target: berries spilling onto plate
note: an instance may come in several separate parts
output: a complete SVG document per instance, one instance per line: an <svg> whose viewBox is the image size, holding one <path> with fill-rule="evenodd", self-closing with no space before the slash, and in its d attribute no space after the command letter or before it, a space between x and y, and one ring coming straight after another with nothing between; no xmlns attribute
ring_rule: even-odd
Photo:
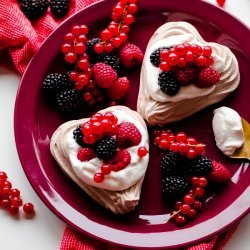
<svg viewBox="0 0 250 250"><path fill-rule="evenodd" d="M44 15L48 9L49 6L51 12L56 18L60 18L66 16L69 11L70 4L71 0L59 0L61 1L55 0L18 0L20 7L21 10L30 21L34 20Z"/></svg>
<svg viewBox="0 0 250 250"><path fill-rule="evenodd" d="M58 110L64 113L69 114L76 113L84 107L92 107L98 104L106 103L113 106L124 99L128 94L130 86L130 81L127 76L123 74L125 68L132 68L142 63L143 58L143 54L139 47L134 44L127 42L130 26L134 21L134 15L137 11L137 5L135 0L121 0L113 7L112 19L107 28L101 31L100 37L88 38L89 30L86 25L77 25L73 26L70 32L65 35L61 50L65 56L65 61L74 68L66 74L56 73L46 76L43 84L43 88L46 93L53 94Z"/></svg>
<svg viewBox="0 0 250 250"><path fill-rule="evenodd" d="M0 172L0 207L5 209L9 211L9 213L14 215L19 213L20 206L21 207L23 207L23 210L25 214L30 215L34 214L35 210L34 209L34 204L30 203L23 204L23 202L20 196L20 192L17 188L12 188L12 184L8 179L8 175L4 172Z"/></svg>
<svg viewBox="0 0 250 250"><path fill-rule="evenodd" d="M184 132L180 132L175 135L170 130L164 131L156 130L154 142L156 146L163 150L166 150L166 154L162 158L160 164L161 173L162 191L163 198L175 204L174 207L175 210L171 213L171 218L177 225L181 225L185 224L187 220L193 219L197 215L197 211L202 207L203 198L205 194L205 187L210 184L217 183L224 183L230 180L230 172L225 166L218 162L212 160L204 155L205 151L206 145L198 142L194 137L188 137Z"/></svg>
<svg viewBox="0 0 250 250"><path fill-rule="evenodd" d="M166 94L170 96L176 95L182 87L192 84L199 88L207 88L212 86L216 84L220 81L220 76L218 72L214 69L212 67L214 60L212 56L212 49L210 46L206 46L202 47L196 44L180 44L172 48L166 47L156 49L150 56L150 61L155 67L159 67L162 72L159 74L158 81L161 90Z"/></svg>
<svg viewBox="0 0 250 250"><path fill-rule="evenodd" d="M97 113L81 126L77 127L73 132L73 138L80 147L77 153L77 159L82 162L92 160L93 158L97 158L103 162L100 168L93 177L94 181L98 183L102 182L106 175L110 174L113 171L117 172L123 169L129 165L131 161L131 156L127 149L127 148L139 145L142 139L142 135L136 126L130 122L122 122L118 124L118 119L112 112L107 112L103 114ZM139 157L143 157L147 155L148 151L145 147L141 146L136 150Z"/></svg>

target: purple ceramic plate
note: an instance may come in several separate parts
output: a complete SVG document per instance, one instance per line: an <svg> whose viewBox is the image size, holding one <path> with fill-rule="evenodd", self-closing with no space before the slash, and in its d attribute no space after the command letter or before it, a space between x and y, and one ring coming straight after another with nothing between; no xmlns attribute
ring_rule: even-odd
<svg viewBox="0 0 250 250"><path fill-rule="evenodd" d="M15 133L17 148L22 165L29 180L37 193L48 207L58 216L74 228L104 241L128 247L158 248L162 247L173 248L193 244L208 238L224 230L245 215L249 208L250 190L249 186L250 170L246 161L234 160L227 158L216 149L211 123L213 109L223 105L229 106L238 111L240 115L250 122L250 110L246 104L249 100L250 87L249 83L250 75L249 71L250 67L250 30L239 21L222 10L200 0L187 1L183 0L168 0L140 1L140 10L130 35L130 41L137 43L144 51L149 39L158 26L167 21L187 21L194 25L207 41L213 41L228 46L236 56L240 65L241 80L239 88L227 98L218 104L209 107L181 122L169 126L176 131L184 131L207 144L207 155L214 159L227 165L232 174L232 179L226 187L211 191L211 195L207 199L203 210L195 220L180 228L169 222L165 222L170 211L161 199L160 180L160 171L155 163L159 162L161 155L152 144L150 151L150 163L143 186L140 203L134 212L121 216L115 216L101 207L90 198L61 171L50 154L49 147L51 135L61 123L65 121L58 113L50 109L41 93L41 84L46 74L60 70L65 70L62 56L60 49L65 33L69 31L72 26L78 24L86 24L92 26L92 31L103 28L102 24L108 21L114 1L102 1L87 8L74 15L57 28L43 44L30 63L26 72L23 77L17 96L15 110ZM139 68L128 75L132 82L131 94L124 104L135 109L139 80Z"/></svg>

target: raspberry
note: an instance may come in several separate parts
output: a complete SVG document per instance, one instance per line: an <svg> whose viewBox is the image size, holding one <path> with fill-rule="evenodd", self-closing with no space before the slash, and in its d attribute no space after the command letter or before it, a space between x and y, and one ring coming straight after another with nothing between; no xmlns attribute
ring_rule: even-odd
<svg viewBox="0 0 250 250"><path fill-rule="evenodd" d="M112 85L109 89L107 89L108 96L113 100L117 101L123 99L127 94L129 89L130 83L130 81L126 78L128 77L121 77L123 78L118 78Z"/></svg>
<svg viewBox="0 0 250 250"><path fill-rule="evenodd" d="M202 67L198 75L198 79L195 85L200 88L204 88L209 87L215 84L220 81L220 76L217 71L216 71L210 67Z"/></svg>
<svg viewBox="0 0 250 250"><path fill-rule="evenodd" d="M68 12L69 10L69 6L70 0L59 0L61 1L55 0L50 0L50 8L52 13L57 17L61 17L65 16Z"/></svg>
<svg viewBox="0 0 250 250"><path fill-rule="evenodd" d="M118 127L116 137L117 142L119 146L124 147L129 147L137 145L140 143L142 136L140 132L134 124L129 122L122 122Z"/></svg>
<svg viewBox="0 0 250 250"><path fill-rule="evenodd" d="M214 182L219 183L225 182L229 180L230 180L230 171L222 164L218 162L214 161L213 160L212 165L213 168L211 174L208 176L209 180Z"/></svg>
<svg viewBox="0 0 250 250"><path fill-rule="evenodd" d="M131 156L129 152L125 150L120 150L122 151L117 151L117 152L111 160L107 162L111 165L111 169L114 171L118 171L124 168L130 164L131 160Z"/></svg>
<svg viewBox="0 0 250 250"><path fill-rule="evenodd" d="M175 71L177 81L182 85L186 85L190 83L195 80L196 76L196 71L194 67L192 66L187 66L189 67L181 68L177 68L176 73Z"/></svg>
<svg viewBox="0 0 250 250"><path fill-rule="evenodd" d="M93 72L95 80L98 85L103 88L107 88L110 87L117 78L117 74L112 67L104 63L96 63L93 68Z"/></svg>
<svg viewBox="0 0 250 250"><path fill-rule="evenodd" d="M82 162L84 161L88 161L96 157L95 156L93 149L89 148L82 148L78 151L77 156L78 160Z"/></svg>
<svg viewBox="0 0 250 250"><path fill-rule="evenodd" d="M143 59L143 54L139 47L131 43L125 43L122 47L119 52L120 58L120 62L121 60L122 65L128 68L130 68L136 66L137 64L141 64Z"/></svg>
<svg viewBox="0 0 250 250"><path fill-rule="evenodd" d="M22 11L28 19L33 20L40 17L47 11L48 5L48 1L46 0L23 0L21 1L19 0L20 4L20 7Z"/></svg>

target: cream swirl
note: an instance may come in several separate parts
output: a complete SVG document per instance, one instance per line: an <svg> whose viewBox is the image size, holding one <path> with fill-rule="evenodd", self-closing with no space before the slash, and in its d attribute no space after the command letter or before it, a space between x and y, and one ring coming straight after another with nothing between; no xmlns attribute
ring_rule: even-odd
<svg viewBox="0 0 250 250"><path fill-rule="evenodd" d="M105 175L104 181L100 183L96 183L93 179L94 174L99 171L101 166L103 163L100 159L96 158L86 162L82 162L77 159L77 153L80 147L75 141L73 137L73 129L70 130L68 134L66 139L66 143L69 159L73 169L76 175L84 182L89 185L108 190L117 191L123 190L128 188L132 186L138 182L145 174L147 167L149 158L148 154L144 157L139 157L137 153L138 148L142 146L149 149L149 141L147 129L145 124L146 123L142 124L142 119L138 117L139 114L131 110L129 114L124 109L118 108L121 106L117 106L113 113L118 119L118 124L125 122L130 122L134 124L142 134L142 138L140 144L135 146L130 147L126 149L131 155L131 163L125 168L116 172L112 171L109 175Z"/></svg>
<svg viewBox="0 0 250 250"><path fill-rule="evenodd" d="M200 110L209 105L220 101L237 88L240 80L240 76L237 61L230 49L222 45L215 43L209 43L203 40L203 39L195 28L190 24L186 22L169 22L159 27L149 41L142 66L140 82L140 87L137 105L137 110L148 123L150 125L161 125L180 120ZM202 46L207 45L211 47L213 51L212 55L214 60L213 68L218 71L221 77L219 83L207 88L199 88L193 85L183 86L175 96L169 96L162 92L158 84L158 77L161 70L150 63L150 56L153 51L161 47L172 47L182 43L194 43Z"/></svg>

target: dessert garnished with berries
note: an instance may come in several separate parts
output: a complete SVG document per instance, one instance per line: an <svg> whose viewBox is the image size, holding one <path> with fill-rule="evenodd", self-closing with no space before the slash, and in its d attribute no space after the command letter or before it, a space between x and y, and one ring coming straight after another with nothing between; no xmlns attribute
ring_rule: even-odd
<svg viewBox="0 0 250 250"><path fill-rule="evenodd" d="M200 110L209 105L220 101L237 88L240 78L238 63L236 58L229 48L219 44L204 41L194 26L186 22L168 22L160 27L155 33L150 40L147 47L141 71L140 86L139 94L137 104L137 110L143 117L149 125L157 125L162 126L168 123L180 120Z"/></svg>
<svg viewBox="0 0 250 250"><path fill-rule="evenodd" d="M128 35L132 25L135 20L134 15L137 11L137 5L135 0L120 0L114 7L111 16L112 21L100 33L100 37L91 37L91 30L85 25L76 25L72 27L69 33L65 34L63 43L61 47L62 52L65 56L65 61L71 66L71 70L65 74L54 73L47 75L43 83L44 92L49 94L50 99L53 100L58 110L64 113L76 113L83 107L90 107L104 103L110 106L115 105L124 99L129 92L130 82L125 72L125 69L134 67L142 63L143 58L143 54L139 47L132 43L128 42Z"/></svg>
<svg viewBox="0 0 250 250"><path fill-rule="evenodd" d="M137 112L123 106L114 106L100 111L89 118L70 121L63 124L56 130L52 137L50 146L52 154L62 169L88 194L99 203L115 213L125 213L133 210L138 203L143 179L147 168L149 157L148 153L149 147L149 142L147 128L144 121Z"/></svg>
<svg viewBox="0 0 250 250"><path fill-rule="evenodd" d="M173 210L170 217L177 225L184 225L187 221L196 218L198 211L203 207L203 199L208 185L212 185L212 183L224 183L230 180L230 172L225 166L218 162L212 160L204 155L206 147L206 145L198 142L194 137L188 137L184 132L180 132L175 135L170 131L155 131L155 137L154 142L156 146L163 150L166 150L166 154L162 158L160 162L161 175L162 191L163 198L173 206Z"/></svg>

